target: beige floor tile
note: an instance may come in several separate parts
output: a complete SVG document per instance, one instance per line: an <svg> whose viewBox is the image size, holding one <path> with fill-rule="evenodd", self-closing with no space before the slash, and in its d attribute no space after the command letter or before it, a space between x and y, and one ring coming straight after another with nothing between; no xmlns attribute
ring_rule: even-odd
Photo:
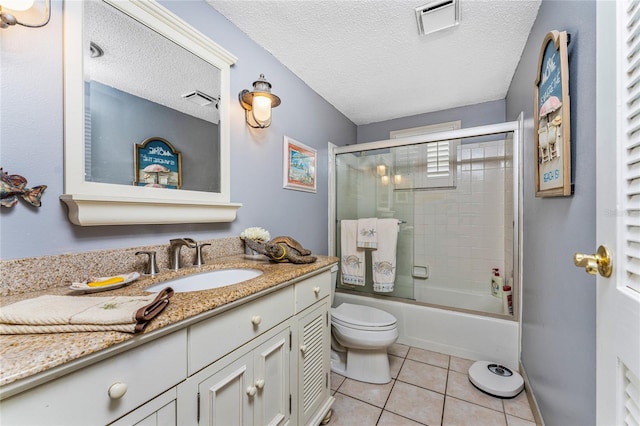
<svg viewBox="0 0 640 426"><path fill-rule="evenodd" d="M407 359L404 363L397 379L418 386L444 394L445 392L447 380L447 370L439 367Z"/></svg>
<svg viewBox="0 0 640 426"><path fill-rule="evenodd" d="M390 374L393 379L397 378L397 376L400 370L405 359L400 357L389 355Z"/></svg>
<svg viewBox="0 0 640 426"><path fill-rule="evenodd" d="M451 356L449 369L466 374L468 374L468 370L475 361L467 359Z"/></svg>
<svg viewBox="0 0 640 426"><path fill-rule="evenodd" d="M332 407L333 411L332 417L329 424L333 426L375 425L380 415L382 410L369 404L363 402L349 397L340 393L336 393L335 396L336 399Z"/></svg>
<svg viewBox="0 0 640 426"><path fill-rule="evenodd" d="M508 426L536 426L536 424L532 421L525 420L517 417L506 414L507 420L507 422Z"/></svg>
<svg viewBox="0 0 640 426"><path fill-rule="evenodd" d="M444 354L423 349L411 347L407 355L407 359L411 359L417 361L423 362L443 368L449 368L449 355Z"/></svg>
<svg viewBox="0 0 640 426"><path fill-rule="evenodd" d="M505 414L494 410L471 403L463 401L447 396L446 398L442 426L506 426Z"/></svg>
<svg viewBox="0 0 640 426"><path fill-rule="evenodd" d="M514 398L510 399L503 399L504 409L505 413L533 422L535 421L527 396L526 391L524 391Z"/></svg>
<svg viewBox="0 0 640 426"><path fill-rule="evenodd" d="M331 373L330 380L331 390L337 390L341 386L345 379L345 377L339 374L332 372Z"/></svg>
<svg viewBox="0 0 640 426"><path fill-rule="evenodd" d="M402 344L394 343L387 350L388 354L404 358L406 357L410 347Z"/></svg>
<svg viewBox="0 0 640 426"><path fill-rule="evenodd" d="M419 426L423 424L395 414L388 411L383 410L382 414L376 426Z"/></svg>
<svg viewBox="0 0 640 426"><path fill-rule="evenodd" d="M339 392L346 395L376 406L382 408L385 404L393 386L394 380L386 384L374 384L361 382L347 378L341 386Z"/></svg>
<svg viewBox="0 0 640 426"><path fill-rule="evenodd" d="M449 372L446 392L447 396L451 396L459 399L477 404L498 411L503 411L502 399L490 396L475 388L470 382L467 375L450 370Z"/></svg>
<svg viewBox="0 0 640 426"><path fill-rule="evenodd" d="M415 421L433 426L441 424L444 395L402 382L396 381L388 400L384 409L411 419ZM361 421L360 424L365 425Z"/></svg>

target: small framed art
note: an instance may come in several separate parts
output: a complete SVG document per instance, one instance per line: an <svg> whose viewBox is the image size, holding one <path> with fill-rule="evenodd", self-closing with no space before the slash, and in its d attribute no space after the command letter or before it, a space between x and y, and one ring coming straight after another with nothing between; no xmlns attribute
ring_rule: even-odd
<svg viewBox="0 0 640 426"><path fill-rule="evenodd" d="M283 162L283 188L288 189L310 192L316 193L316 174L317 150L284 135L284 140L283 151L284 155Z"/></svg>
<svg viewBox="0 0 640 426"><path fill-rule="evenodd" d="M145 140L140 144L135 144L134 151L134 185L139 186L163 188L178 189L182 186L182 178L181 153L175 149L169 141L159 137L153 137Z"/></svg>

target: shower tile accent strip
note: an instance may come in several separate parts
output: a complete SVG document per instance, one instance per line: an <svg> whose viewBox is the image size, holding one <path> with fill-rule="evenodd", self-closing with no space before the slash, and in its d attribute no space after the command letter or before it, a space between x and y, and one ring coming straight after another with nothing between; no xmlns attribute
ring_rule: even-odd
<svg viewBox="0 0 640 426"><path fill-rule="evenodd" d="M534 426L536 424L525 390L513 399L503 399L490 396L478 390L470 383L467 375L468 369L473 361L400 344L394 344L389 349L392 381L387 384L378 385L359 382L331 373L331 389L336 401L333 406L331 425L337 426L358 424L364 426L413 425L440 425L444 426L463 425L502 426Z"/></svg>

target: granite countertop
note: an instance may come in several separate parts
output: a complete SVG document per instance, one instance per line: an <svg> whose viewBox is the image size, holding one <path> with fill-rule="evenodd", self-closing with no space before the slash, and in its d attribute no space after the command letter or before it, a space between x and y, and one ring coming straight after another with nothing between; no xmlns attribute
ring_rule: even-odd
<svg viewBox="0 0 640 426"><path fill-rule="evenodd" d="M215 259L200 267L187 267L175 272L166 270L153 277L143 276L136 281L124 287L108 291L80 295L76 297L88 297L112 295L124 295L128 296L148 294L143 289L153 284L192 274L227 268L253 268L262 270L264 274L250 280L222 288L184 293L175 293L166 309L149 323L144 332L136 334L120 332L98 332L10 335L0 335L0 386L5 386L39 374L122 343L134 340L143 340L163 335L162 331L170 326L179 327L182 321L186 327L189 323L189 319L238 300L267 290L306 274L325 268L338 261L335 257L319 256L316 262L308 264L274 263L263 257L258 258L242 255L235 255ZM56 295L78 295L66 287L56 287L50 289L4 297L1 300L0 305L4 306L22 300L47 294Z"/></svg>

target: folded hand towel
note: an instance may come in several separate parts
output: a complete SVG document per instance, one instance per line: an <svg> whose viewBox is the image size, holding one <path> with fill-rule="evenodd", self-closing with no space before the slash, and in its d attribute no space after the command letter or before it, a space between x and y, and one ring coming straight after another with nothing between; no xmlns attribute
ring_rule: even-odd
<svg viewBox="0 0 640 426"><path fill-rule="evenodd" d="M358 232L357 237L357 247L362 248L370 248L375 249L378 245L377 222L378 218L368 218L364 219L358 219L357 228Z"/></svg>
<svg viewBox="0 0 640 426"><path fill-rule="evenodd" d="M364 265L365 259L365 254L364 250L357 247L357 230L358 220L341 220L341 271L342 283L348 285L354 285L365 286L365 269Z"/></svg>
<svg viewBox="0 0 640 426"><path fill-rule="evenodd" d="M162 312L169 302L169 298L173 295L173 289L167 287L156 295L138 296L87 297L47 295L19 302L0 308L0 334L48 333L86 331L124 331L133 333L142 331L150 321Z"/></svg>
<svg viewBox="0 0 640 426"><path fill-rule="evenodd" d="M393 292L394 286L396 271L396 250L398 230L398 219L378 219L377 223L378 237L378 249L372 252L373 274L373 290L377 292Z"/></svg>

